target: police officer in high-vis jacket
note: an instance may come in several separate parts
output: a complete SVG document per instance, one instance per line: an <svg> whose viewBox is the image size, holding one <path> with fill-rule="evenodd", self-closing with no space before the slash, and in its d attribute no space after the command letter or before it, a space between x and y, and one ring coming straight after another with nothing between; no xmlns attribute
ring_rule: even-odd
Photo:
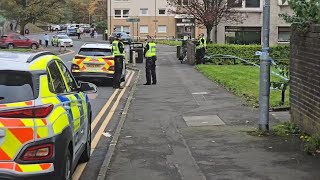
<svg viewBox="0 0 320 180"><path fill-rule="evenodd" d="M122 73L123 69L123 63L125 55L124 50L124 45L121 39L121 33L117 34L117 39L114 40L112 44L112 50L114 58L115 64L115 71L113 79L113 88L120 88L121 78Z"/></svg>
<svg viewBox="0 0 320 180"><path fill-rule="evenodd" d="M153 84L153 85L157 84L156 71L156 61L157 59L156 54L157 56L156 48L156 44L152 39L150 36L148 36L147 43L144 50L144 54L146 59L146 80L147 82L143 85L149 85ZM152 79L152 83L151 81Z"/></svg>
<svg viewBox="0 0 320 180"><path fill-rule="evenodd" d="M205 60L204 57L207 50L207 42L206 38L205 38L203 33L202 32L199 36L199 40L197 48L199 48L199 60L198 64L205 64Z"/></svg>

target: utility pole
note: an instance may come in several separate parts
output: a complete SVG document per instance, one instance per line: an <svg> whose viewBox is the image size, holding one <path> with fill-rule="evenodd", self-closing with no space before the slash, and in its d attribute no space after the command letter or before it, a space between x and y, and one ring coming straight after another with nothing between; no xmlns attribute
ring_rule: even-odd
<svg viewBox="0 0 320 180"><path fill-rule="evenodd" d="M263 45L262 52L260 58L260 89L259 106L260 114L259 129L263 131L268 131L269 129L269 108L270 86L270 66L271 60L269 56L269 43L270 21L270 0L264 0L263 15Z"/></svg>
<svg viewBox="0 0 320 180"><path fill-rule="evenodd" d="M111 23L112 19L111 15L112 17L112 0L110 0L109 3L110 3L109 6L110 6L109 9L109 20L108 25L109 23L109 30L111 36L112 30L111 31L112 26Z"/></svg>
<svg viewBox="0 0 320 180"><path fill-rule="evenodd" d="M155 38L156 40L157 32L157 5L156 0L155 1L155 13L154 11L155 15L155 19L154 22L155 24L154 23L155 29Z"/></svg>
<svg viewBox="0 0 320 180"><path fill-rule="evenodd" d="M90 0L87 0L88 14L88 22L90 25Z"/></svg>

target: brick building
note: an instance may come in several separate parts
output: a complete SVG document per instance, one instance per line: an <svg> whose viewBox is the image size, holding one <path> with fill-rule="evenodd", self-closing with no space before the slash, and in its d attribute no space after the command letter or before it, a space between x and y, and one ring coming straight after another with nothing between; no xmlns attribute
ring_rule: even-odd
<svg viewBox="0 0 320 180"><path fill-rule="evenodd" d="M183 16L171 14L167 11L171 8L167 5L167 0L109 0L108 3L108 21L112 23L109 24L109 30L111 26L111 32L115 27L116 31L123 31L130 32L134 37L138 36L142 38L146 37L146 35L156 36L158 38L181 38L184 33L187 33L193 37L200 33L205 32L205 30L197 28L193 18L189 16ZM133 24L127 21L128 18L139 18L141 22ZM183 4L186 1L182 1Z"/></svg>
<svg viewBox="0 0 320 180"><path fill-rule="evenodd" d="M294 31L291 42L291 49L290 72L290 97L291 117L292 121L298 124L303 127L303 129L310 133L318 133L320 129L320 78L319 73L320 61L319 57L320 51L320 25L310 27L310 32L306 34L302 34L297 31Z"/></svg>

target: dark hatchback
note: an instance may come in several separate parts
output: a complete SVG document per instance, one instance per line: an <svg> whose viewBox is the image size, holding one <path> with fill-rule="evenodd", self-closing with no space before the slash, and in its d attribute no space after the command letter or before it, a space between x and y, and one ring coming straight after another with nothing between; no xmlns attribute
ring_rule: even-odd
<svg viewBox="0 0 320 180"><path fill-rule="evenodd" d="M109 37L109 40L111 44L113 40L117 38L117 34L121 34L122 35L122 39L123 43L127 44L131 44L132 43L132 39L131 35L125 32L116 32L112 33Z"/></svg>

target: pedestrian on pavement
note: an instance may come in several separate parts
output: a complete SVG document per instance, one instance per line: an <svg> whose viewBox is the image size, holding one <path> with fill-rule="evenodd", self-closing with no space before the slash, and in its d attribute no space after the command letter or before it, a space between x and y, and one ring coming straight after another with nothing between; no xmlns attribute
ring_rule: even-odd
<svg viewBox="0 0 320 180"><path fill-rule="evenodd" d="M79 28L77 28L76 31L78 38L79 39L81 39L81 32Z"/></svg>
<svg viewBox="0 0 320 180"><path fill-rule="evenodd" d="M122 43L121 33L117 34L117 39L115 39L112 43L112 50L114 58L115 64L115 70L113 80L113 88L117 89L120 88L121 78L122 73L123 69L123 63L125 55L124 52L124 47L125 49L123 42Z"/></svg>
<svg viewBox="0 0 320 180"><path fill-rule="evenodd" d="M45 42L45 46L48 47L49 41L49 35L47 34L45 34L44 38Z"/></svg>
<svg viewBox="0 0 320 180"><path fill-rule="evenodd" d="M103 39L108 40L108 29L106 27L105 31L105 35L104 33L105 37L105 38Z"/></svg>
<svg viewBox="0 0 320 180"><path fill-rule="evenodd" d="M143 85L151 85L151 80L152 78L152 83L153 85L157 84L156 71L156 62L157 58L156 53L156 44L152 38L150 37L152 36L147 36L147 44L145 47L144 51L144 55L146 59L146 83Z"/></svg>

